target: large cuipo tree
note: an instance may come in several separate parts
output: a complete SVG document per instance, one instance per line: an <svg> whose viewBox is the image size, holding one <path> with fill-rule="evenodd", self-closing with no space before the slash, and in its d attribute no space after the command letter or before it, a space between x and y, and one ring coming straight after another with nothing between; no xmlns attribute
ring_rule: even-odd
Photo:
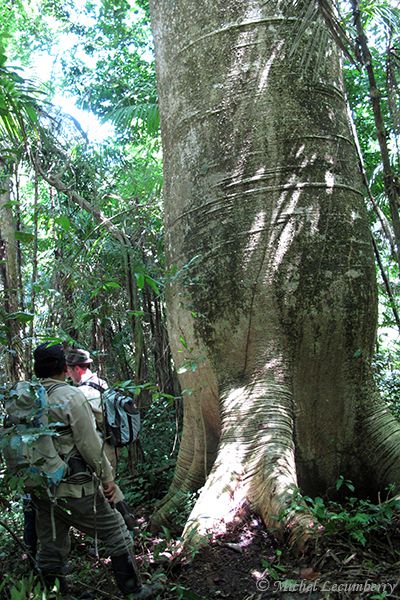
<svg viewBox="0 0 400 600"><path fill-rule="evenodd" d="M373 255L355 146L348 120L339 54L322 17L313 10L314 1L267 0L160 0L151 0L164 154L166 235L169 266L176 271L167 296L171 345L183 388L192 392L185 400L184 431L173 484L153 520L163 524L181 507L188 492L203 488L187 522L186 532L196 530L201 534L223 528L245 503L260 514L267 524L291 529L294 539L301 540L310 521L289 511L279 523L275 517L288 507L296 486L309 495L332 490L341 473L352 480L360 491L374 492L400 480L400 429L376 396L371 376L370 362L374 344L377 309ZM184 368L197 362L197 369ZM314 11L314 20L304 21Z"/></svg>

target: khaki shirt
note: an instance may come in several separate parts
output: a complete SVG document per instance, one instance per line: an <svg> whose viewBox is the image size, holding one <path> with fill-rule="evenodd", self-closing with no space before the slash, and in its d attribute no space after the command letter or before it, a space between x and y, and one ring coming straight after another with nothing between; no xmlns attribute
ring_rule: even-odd
<svg viewBox="0 0 400 600"><path fill-rule="evenodd" d="M105 389L108 389L108 384L104 380L99 378L97 373L93 373L90 369L87 369L86 373L83 375L78 387L83 393L89 402L95 418L98 430L102 432L103 430L103 410L101 398L101 392L90 386L89 383L95 383Z"/></svg>
<svg viewBox="0 0 400 600"><path fill-rule="evenodd" d="M49 421L56 422L62 427L71 427L70 432L68 429L61 434L53 438L56 449L62 458L78 452L84 460L93 470L99 479L104 483L112 481L113 477L110 463L104 454L102 441L96 430L91 408L83 393L79 390L60 380L51 378L45 378L40 381L47 390L53 386L59 386L48 394L49 412ZM82 484L70 484L67 479L58 485L55 493L57 497L80 497L94 493L98 486L98 482L94 479L90 482Z"/></svg>

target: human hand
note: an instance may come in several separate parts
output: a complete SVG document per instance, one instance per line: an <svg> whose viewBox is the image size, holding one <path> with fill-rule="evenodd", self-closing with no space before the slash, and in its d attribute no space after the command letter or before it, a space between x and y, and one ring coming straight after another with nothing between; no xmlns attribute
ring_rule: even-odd
<svg viewBox="0 0 400 600"><path fill-rule="evenodd" d="M114 481L110 481L102 484L104 494L109 503L112 504L115 502L116 496L116 485Z"/></svg>

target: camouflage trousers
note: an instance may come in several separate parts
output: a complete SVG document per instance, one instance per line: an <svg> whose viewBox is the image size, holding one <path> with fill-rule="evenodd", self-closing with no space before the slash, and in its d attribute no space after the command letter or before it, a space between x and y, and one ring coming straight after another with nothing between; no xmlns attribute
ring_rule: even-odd
<svg viewBox="0 0 400 600"><path fill-rule="evenodd" d="M43 573L61 575L65 573L66 562L70 549L69 531L71 526L82 532L100 540L105 548L107 555L114 556L125 554L131 550L133 545L131 537L119 512L111 507L100 490L96 495L89 495L78 498L58 498L56 504L45 498L33 497L33 502L36 509L36 525L39 542L39 549L37 557L38 566Z"/></svg>

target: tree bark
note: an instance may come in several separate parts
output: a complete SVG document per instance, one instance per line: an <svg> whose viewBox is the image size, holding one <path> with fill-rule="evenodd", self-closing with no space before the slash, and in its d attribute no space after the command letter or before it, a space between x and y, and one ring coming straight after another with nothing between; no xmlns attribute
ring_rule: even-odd
<svg viewBox="0 0 400 600"><path fill-rule="evenodd" d="M224 528L247 503L270 525L290 530L294 540L303 540L310 522L289 510L280 522L275 517L289 506L296 486L309 494L330 491L341 473L352 479L359 490L373 492L400 477L396 446L400 443L399 427L376 397L369 367L374 345L377 312L374 261L355 146L348 121L338 50L328 35L323 48L307 44L316 23L310 23L294 57L291 49L301 15L301 2L249 0L205 0L200 11L195 0L150 0L155 44L164 156L166 245L169 267L174 274L167 295L170 341L182 388L192 393L185 396L184 430L175 476L169 492L154 516L154 524L168 523L174 510L183 508L188 494L204 485L190 517L184 535L201 535ZM313 52L304 62L301 53ZM321 19L318 28L327 27Z"/></svg>
<svg viewBox="0 0 400 600"><path fill-rule="evenodd" d="M10 206L10 191L11 181L10 176L3 172L3 165L0 165L2 170L0 174L0 246L1 250L0 265L3 288L7 343L6 354L6 364L7 378L12 381L20 379L24 372L22 358L22 346L20 334L20 324L16 315L20 309L19 294L19 287L17 245L15 233L16 229L12 208Z"/></svg>
<svg viewBox="0 0 400 600"><path fill-rule="evenodd" d="M36 311L36 294L38 282L38 221L39 187L38 176L35 172L34 181L34 201L32 218L33 222L33 232L34 236L31 259L32 263L31 284L31 289L29 307L30 312L34 315ZM31 319L29 326L29 340L27 356L30 367L29 372L29 377L31 377L33 372L32 358L33 354L34 324L34 319Z"/></svg>

